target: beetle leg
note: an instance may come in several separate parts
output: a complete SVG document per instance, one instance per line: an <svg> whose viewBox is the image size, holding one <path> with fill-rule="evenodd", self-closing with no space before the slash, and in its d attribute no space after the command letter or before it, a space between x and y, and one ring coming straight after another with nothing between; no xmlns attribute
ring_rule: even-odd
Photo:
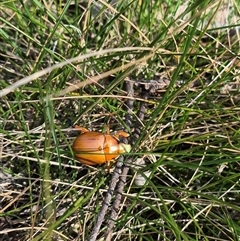
<svg viewBox="0 0 240 241"><path fill-rule="evenodd" d="M109 174L110 172L110 161L107 161L106 166L107 164L107 168Z"/></svg>
<svg viewBox="0 0 240 241"><path fill-rule="evenodd" d="M102 148L100 145L97 149L100 151L101 151L105 148Z"/></svg>
<svg viewBox="0 0 240 241"><path fill-rule="evenodd" d="M109 135L110 135L110 128L109 124L107 124L106 129L106 134Z"/></svg>
<svg viewBox="0 0 240 241"><path fill-rule="evenodd" d="M117 139L121 136L122 137L129 137L129 134L123 131L119 131L113 136L116 137Z"/></svg>
<svg viewBox="0 0 240 241"><path fill-rule="evenodd" d="M74 125L74 128L82 132L82 133L89 132L88 129L87 129L83 127L77 126L79 125Z"/></svg>

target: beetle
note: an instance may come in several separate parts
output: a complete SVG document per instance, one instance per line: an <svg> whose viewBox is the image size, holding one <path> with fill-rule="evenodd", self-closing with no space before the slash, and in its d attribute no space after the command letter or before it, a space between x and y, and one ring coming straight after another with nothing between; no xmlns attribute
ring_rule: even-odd
<svg viewBox="0 0 240 241"><path fill-rule="evenodd" d="M80 129L81 133L74 141L72 147L74 153L77 160L83 164L92 166L107 163L108 168L110 162L113 161L122 153L130 152L131 146L127 144L120 143L119 137L127 137L130 135L123 131L119 131L114 135L110 135L108 126L107 130L107 134L99 132L93 131L89 131L86 128L75 125L75 128Z"/></svg>

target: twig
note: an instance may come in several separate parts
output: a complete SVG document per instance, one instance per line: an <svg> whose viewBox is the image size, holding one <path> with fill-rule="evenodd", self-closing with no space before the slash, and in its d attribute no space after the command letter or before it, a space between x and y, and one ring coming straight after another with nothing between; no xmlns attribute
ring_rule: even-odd
<svg viewBox="0 0 240 241"><path fill-rule="evenodd" d="M132 157L128 157L123 167L122 174L120 177L117 187L117 192L116 197L113 204L108 225L108 227L105 234L105 239L106 241L110 241L112 237L112 234L115 222L117 217L117 213L119 209L121 203L123 190L126 182L127 175L129 171L131 164L132 166L133 159ZM134 103L133 99L128 99L126 103L126 104L128 108L128 114L126 117L126 123L129 127L129 128L133 125L132 116L133 105ZM146 103L142 101L138 114L139 119L142 120L144 119L146 107ZM133 146L140 135L140 128L136 128L134 133L129 143ZM128 81L126 85L126 89L127 91L129 96L133 97L134 96L134 92L133 83L129 82ZM144 96L146 98L147 98L147 94L146 97Z"/></svg>
<svg viewBox="0 0 240 241"><path fill-rule="evenodd" d="M109 241L111 240L113 228L117 217L117 213L119 209L121 203L123 190L126 182L127 175L131 166L133 161L132 157L127 158L123 166L123 159L121 156L116 163L116 167L111 180L109 188L104 200L103 205L98 215L96 223L91 233L90 237L87 241L94 241L96 240L103 221L105 217L116 187L117 185L116 195L111 211L107 229L104 236L105 236L104 240ZM128 114L126 116L126 124L130 130L133 125L132 115L133 111L133 106L134 102L133 98L129 98L126 102L127 110ZM129 97L134 97L134 83L128 80L126 84L126 89ZM145 115L146 103L142 101L138 114L139 120L143 120ZM134 133L131 137L130 144L133 146L140 135L140 128L136 128ZM147 99L147 95L145 95L144 98Z"/></svg>

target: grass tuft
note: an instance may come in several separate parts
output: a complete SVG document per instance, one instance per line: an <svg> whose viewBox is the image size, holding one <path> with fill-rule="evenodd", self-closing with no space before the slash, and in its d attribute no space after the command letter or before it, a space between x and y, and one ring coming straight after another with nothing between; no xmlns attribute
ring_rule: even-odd
<svg viewBox="0 0 240 241"><path fill-rule="evenodd" d="M135 161L131 166L112 233L112 240L209 240L239 240L239 176L239 135L239 41L239 14L240 6L237 1L175 1L149 1L145 0L131 1L39 1L1 1L0 6L0 117L0 137L1 143L0 176L0 234L3 240L88 240L104 200L111 178L104 165L95 167L85 166L75 160L71 145L78 133L72 126L77 124L90 130L103 132L109 123L112 132L125 129L132 137L137 129L141 130L139 138L133 141L132 152L124 155L124 164L131 155ZM99 239L105 237L109 212L98 234ZM134 93L132 97L125 88L128 82L134 83ZM145 102L146 111L144 118L140 119L137 112ZM144 180L140 186L134 182L135 176ZM130 112L133 126L129 126L126 117ZM127 104L133 100L133 107L130 111ZM145 165L138 164L139 158Z"/></svg>

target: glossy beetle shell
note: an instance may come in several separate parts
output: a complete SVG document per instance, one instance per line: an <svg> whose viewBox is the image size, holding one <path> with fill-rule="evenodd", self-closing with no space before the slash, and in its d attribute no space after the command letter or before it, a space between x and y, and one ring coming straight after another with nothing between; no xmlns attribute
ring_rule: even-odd
<svg viewBox="0 0 240 241"><path fill-rule="evenodd" d="M108 134L104 134L99 132L85 132L81 134L74 140L72 147L75 154L76 159L82 163L88 165L96 165L105 163L114 159L118 157L120 153L124 153L125 152L130 151L130 145L126 145L119 142L115 137Z"/></svg>

